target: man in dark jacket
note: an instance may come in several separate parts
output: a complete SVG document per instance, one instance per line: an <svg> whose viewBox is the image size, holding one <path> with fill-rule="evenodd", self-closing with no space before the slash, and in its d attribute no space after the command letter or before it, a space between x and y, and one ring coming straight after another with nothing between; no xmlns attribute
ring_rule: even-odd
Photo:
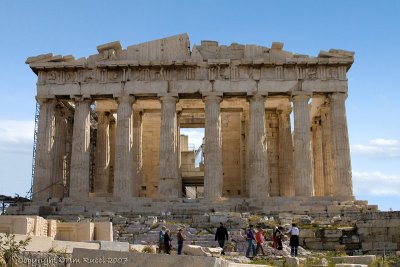
<svg viewBox="0 0 400 267"><path fill-rule="evenodd" d="M215 236L215 241L218 241L219 246L223 249L222 250L221 254L225 256L224 247L225 240L228 240L228 232L226 228L224 226L222 222L220 222L220 226L217 229Z"/></svg>

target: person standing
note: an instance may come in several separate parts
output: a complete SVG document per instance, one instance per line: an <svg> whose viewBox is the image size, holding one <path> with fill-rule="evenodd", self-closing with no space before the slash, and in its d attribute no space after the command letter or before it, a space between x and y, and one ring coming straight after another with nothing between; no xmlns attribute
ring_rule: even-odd
<svg viewBox="0 0 400 267"><path fill-rule="evenodd" d="M222 222L220 222L220 226L217 229L215 236L215 241L218 241L219 246L223 249L222 250L221 254L224 255L225 255L224 248L225 240L229 240L227 239L229 238L227 229L225 228Z"/></svg>
<svg viewBox="0 0 400 267"><path fill-rule="evenodd" d="M264 232L261 226L259 226L256 235L255 239L256 239L257 246L256 247L256 256L258 253L259 249L261 249L263 257L264 255L265 257L265 253L263 247L264 241L265 243L264 236Z"/></svg>
<svg viewBox="0 0 400 267"><path fill-rule="evenodd" d="M164 236L164 246L165 252L166 254L170 254L171 246L171 242L172 240L169 235L170 234L170 230L168 229L166 229Z"/></svg>
<svg viewBox="0 0 400 267"><path fill-rule="evenodd" d="M164 236L166 228L165 226L162 226L160 231L159 232L159 242L158 253L162 253L165 252L164 240Z"/></svg>
<svg viewBox="0 0 400 267"><path fill-rule="evenodd" d="M184 229L180 228L179 227L177 235L178 251L178 255L181 255L183 246L183 242L185 239L184 235L183 234L183 230Z"/></svg>
<svg viewBox="0 0 400 267"><path fill-rule="evenodd" d="M299 228L295 226L297 225L294 223L292 223L292 227L290 228L288 232L290 235L290 240L289 244L291 248L291 256L293 257L297 257L298 252L299 240Z"/></svg>
<svg viewBox="0 0 400 267"><path fill-rule="evenodd" d="M247 231L246 238L248 242L248 247L246 253L246 257L250 258L250 251L252 251L253 255L253 257L256 256L255 236L254 229L253 230L253 225L249 225L249 229Z"/></svg>
<svg viewBox="0 0 400 267"><path fill-rule="evenodd" d="M283 236L283 227L281 226L279 226L276 233L277 245L277 249L279 250L283 250L283 246L282 242Z"/></svg>

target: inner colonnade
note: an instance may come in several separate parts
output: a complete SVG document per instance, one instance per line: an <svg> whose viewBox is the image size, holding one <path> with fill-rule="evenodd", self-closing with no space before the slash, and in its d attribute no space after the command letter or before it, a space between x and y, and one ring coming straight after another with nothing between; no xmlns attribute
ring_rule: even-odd
<svg viewBox="0 0 400 267"><path fill-rule="evenodd" d="M183 34L129 47L125 50L116 42L99 46L97 55L75 60L70 56L41 55L27 60L38 79L37 101L40 106L32 197L34 202L43 202L53 198L67 198L73 201L104 198L123 202L130 201L134 198L175 199L184 197L181 164L180 128L204 128L204 199L238 198L263 199L270 197L300 197L329 196L353 199L350 157L345 106L347 95L346 73L353 61L353 53L341 50L321 51L317 58L297 55L282 50L283 44L274 42L271 48L245 45L218 46L217 42L205 41L190 50L187 34Z"/></svg>

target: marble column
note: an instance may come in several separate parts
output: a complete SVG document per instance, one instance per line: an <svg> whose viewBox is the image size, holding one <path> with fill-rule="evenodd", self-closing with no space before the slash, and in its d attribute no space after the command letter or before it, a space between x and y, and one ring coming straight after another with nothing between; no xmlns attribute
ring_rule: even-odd
<svg viewBox="0 0 400 267"><path fill-rule="evenodd" d="M221 123L220 104L222 97L217 95L209 95L204 97L205 105L205 134L204 157L204 195L206 199L219 199L222 195L223 180L222 157Z"/></svg>
<svg viewBox="0 0 400 267"><path fill-rule="evenodd" d="M313 187L312 168L311 147L310 116L308 102L310 98L309 95L300 93L292 97L293 102L294 120L294 171L295 193L296 196L314 196Z"/></svg>
<svg viewBox="0 0 400 267"><path fill-rule="evenodd" d="M38 99L40 106L37 137L35 163L35 170L32 191L32 201L37 202L46 201L51 195L51 191L53 167L53 143L55 120L55 100L51 99Z"/></svg>
<svg viewBox="0 0 400 267"><path fill-rule="evenodd" d="M159 182L158 189L159 199L177 198L180 197L179 180L178 157L179 147L178 149L177 122L176 104L179 99L175 96L168 95L160 97L161 103L161 118L160 139Z"/></svg>
<svg viewBox="0 0 400 267"><path fill-rule="evenodd" d="M247 145L249 153L248 163L249 169L249 198L264 198L269 196L270 186L268 178L267 161L267 143L266 136L265 113L265 101L264 96L258 95L249 96L249 126L248 145Z"/></svg>
<svg viewBox="0 0 400 267"><path fill-rule="evenodd" d="M334 196L333 177L333 171L332 148L332 142L331 135L332 137L331 124L331 120L329 104L329 99L328 103L324 103L321 107L321 117L322 139L323 154L324 182L324 196Z"/></svg>
<svg viewBox="0 0 400 267"><path fill-rule="evenodd" d="M133 116L133 162L134 174L132 182L132 197L139 197L141 188L142 178L142 111L134 111Z"/></svg>
<svg viewBox="0 0 400 267"><path fill-rule="evenodd" d="M293 172L293 143L291 129L290 116L291 110L290 103L286 104L288 105L283 105L278 108L279 136L279 178L280 192L280 196L294 196L295 192Z"/></svg>
<svg viewBox="0 0 400 267"><path fill-rule="evenodd" d="M347 95L343 93L333 93L330 97L331 123L332 139L333 174L335 193L336 196L353 197L351 168L350 153L347 124L345 102Z"/></svg>
<svg viewBox="0 0 400 267"><path fill-rule="evenodd" d="M109 129L110 123L109 112L103 111L98 111L97 114L98 118L97 135L96 143L95 160L95 167L94 192L95 193L105 194L108 193L109 183L109 175L110 153L110 140Z"/></svg>
<svg viewBox="0 0 400 267"><path fill-rule="evenodd" d="M67 153L66 149L67 143L68 119L68 115L66 110L61 106L57 105L55 109L55 126L54 141L53 158L54 164L53 162L52 187L52 192L51 196L57 198L64 198L64 188L66 185L66 180L65 169Z"/></svg>
<svg viewBox="0 0 400 267"><path fill-rule="evenodd" d="M321 117L319 116L313 119L312 128L312 134L313 156L313 164L314 190L315 196L324 196L325 194L324 183L324 179L323 156L322 134L321 125Z"/></svg>
<svg viewBox="0 0 400 267"><path fill-rule="evenodd" d="M77 200L84 199L88 196L90 188L89 187L90 165L90 101L78 97L75 101L75 109L73 131L71 162L70 183L70 190L69 195L71 199Z"/></svg>
<svg viewBox="0 0 400 267"><path fill-rule="evenodd" d="M117 116L115 151L115 162L114 177L113 196L120 199L121 201L125 201L132 197L132 181L134 180L133 157L133 111L132 106L135 99L129 95L125 95L117 98L118 105Z"/></svg>

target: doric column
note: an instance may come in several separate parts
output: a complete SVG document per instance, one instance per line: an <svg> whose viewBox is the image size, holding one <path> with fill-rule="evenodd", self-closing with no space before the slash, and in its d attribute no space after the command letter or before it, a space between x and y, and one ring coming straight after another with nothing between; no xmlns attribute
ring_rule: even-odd
<svg viewBox="0 0 400 267"><path fill-rule="evenodd" d="M288 105L283 105L278 108L279 134L279 174L280 196L294 196L295 194L294 182L293 171L293 143L291 129L290 116L291 110L290 103L286 104Z"/></svg>
<svg viewBox="0 0 400 267"><path fill-rule="evenodd" d="M140 197L140 188L142 181L142 111L134 111L133 116L133 162L134 174L132 184L132 197Z"/></svg>
<svg viewBox="0 0 400 267"><path fill-rule="evenodd" d="M314 190L315 196L325 196L324 182L324 178L323 157L322 134L321 125L321 117L314 117L312 125L312 134L313 140L312 138L313 152L313 162Z"/></svg>
<svg viewBox="0 0 400 267"><path fill-rule="evenodd" d="M111 115L110 126L109 126L110 146L110 165L109 169L110 171L109 184L108 191L109 193L113 193L114 189L114 183L115 165L115 161L116 151L115 153L116 147L116 120L114 119L114 115Z"/></svg>
<svg viewBox="0 0 400 267"><path fill-rule="evenodd" d="M249 134L248 138L249 162L249 198L263 198L269 196L269 185L267 167L267 143L266 136L265 113L265 101L264 96L258 95L254 95L249 98Z"/></svg>
<svg viewBox="0 0 400 267"><path fill-rule="evenodd" d="M132 195L132 182L134 178L133 167L133 153L132 149L133 143L133 121L132 106L135 99L129 95L119 96L117 100L118 104L116 133L115 150L115 160L114 179L113 196L120 199L121 201L128 200Z"/></svg>
<svg viewBox="0 0 400 267"><path fill-rule="evenodd" d="M66 153L67 143L68 120L68 116L67 112L64 108L59 105L55 106L55 124L54 141L53 158L54 164L53 162L52 187L52 197L60 198L64 197L64 187L66 184L66 174L65 170L67 157Z"/></svg>
<svg viewBox="0 0 400 267"><path fill-rule="evenodd" d="M321 106L321 119L322 137L323 157L324 179L324 196L334 196L333 177L333 171L332 148L332 142L331 135L332 137L331 124L331 120L329 104L326 103Z"/></svg>
<svg viewBox="0 0 400 267"><path fill-rule="evenodd" d="M54 100L50 99L38 99L40 106L38 125L37 141L36 146L35 169L32 192L32 200L35 202L46 201L51 195L52 176L53 168L53 163L52 159L53 155L53 141L55 121L54 108L55 107Z"/></svg>
<svg viewBox="0 0 400 267"><path fill-rule="evenodd" d="M311 157L311 146L310 117L308 103L310 96L302 93L292 96L293 103L294 119L294 171L295 193L296 196L313 196L312 162Z"/></svg>
<svg viewBox="0 0 400 267"><path fill-rule="evenodd" d="M178 151L177 122L176 103L179 99L175 96L167 95L161 97L161 117L160 140L160 150L159 183L158 188L159 198L163 199L170 198L176 198L180 197L179 181L178 158Z"/></svg>
<svg viewBox="0 0 400 267"><path fill-rule="evenodd" d="M73 133L71 163L70 184L70 190L69 197L75 200L82 199L88 197L89 190L90 162L90 101L78 97L75 101L75 109L73 131Z"/></svg>
<svg viewBox="0 0 400 267"><path fill-rule="evenodd" d="M333 93L330 97L331 123L332 139L333 172L335 195L340 196L349 197L353 197L352 183L351 166L348 133L346 114L345 102L347 95L343 93Z"/></svg>
<svg viewBox="0 0 400 267"><path fill-rule="evenodd" d="M222 98L217 95L209 95L204 97L205 105L205 134L204 157L204 195L206 199L219 199L222 195L223 180L222 157L221 123L220 104Z"/></svg>
<svg viewBox="0 0 400 267"><path fill-rule="evenodd" d="M110 152L110 148L109 129L110 123L109 112L101 111L96 112L98 116L97 137L96 141L95 162L95 167L94 192L97 193L108 193L109 183L109 174Z"/></svg>

